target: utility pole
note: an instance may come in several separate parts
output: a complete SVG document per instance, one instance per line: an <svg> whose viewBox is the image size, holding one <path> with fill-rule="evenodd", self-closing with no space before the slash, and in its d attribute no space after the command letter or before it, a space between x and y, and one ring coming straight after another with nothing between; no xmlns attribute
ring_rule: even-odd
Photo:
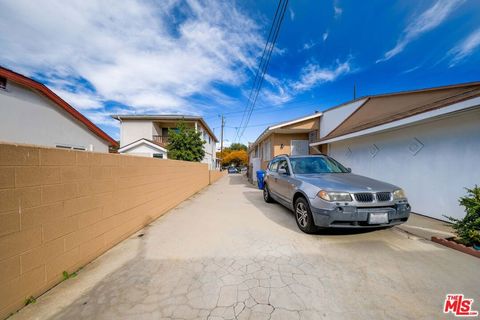
<svg viewBox="0 0 480 320"><path fill-rule="evenodd" d="M224 115L222 113L221 118L221 150L220 154L221 158L221 161L223 161L223 143L224 137L223 139L224 133L224 127L225 123L224 119Z"/></svg>

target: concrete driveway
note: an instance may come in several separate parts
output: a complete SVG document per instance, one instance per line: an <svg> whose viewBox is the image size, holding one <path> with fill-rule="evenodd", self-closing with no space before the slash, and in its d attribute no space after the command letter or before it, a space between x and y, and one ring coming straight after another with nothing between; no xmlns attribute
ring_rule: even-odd
<svg viewBox="0 0 480 320"><path fill-rule="evenodd" d="M476 299L474 307L480 310L480 265L478 259L406 234L396 228L369 232L354 233L326 232L316 235L305 235L298 230L292 213L277 204L265 204L260 191L246 184L243 177L236 175L224 178L187 201L81 270L77 277L64 282L15 315L13 319L253 319L431 319L446 318L441 312L446 293L462 293L467 297Z"/></svg>

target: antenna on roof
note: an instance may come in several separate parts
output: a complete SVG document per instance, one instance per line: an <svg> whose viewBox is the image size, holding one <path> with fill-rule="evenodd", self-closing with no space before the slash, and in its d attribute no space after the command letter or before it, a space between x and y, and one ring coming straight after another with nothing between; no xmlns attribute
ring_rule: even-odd
<svg viewBox="0 0 480 320"><path fill-rule="evenodd" d="M353 100L357 99L356 98L356 84L354 81L353 90Z"/></svg>

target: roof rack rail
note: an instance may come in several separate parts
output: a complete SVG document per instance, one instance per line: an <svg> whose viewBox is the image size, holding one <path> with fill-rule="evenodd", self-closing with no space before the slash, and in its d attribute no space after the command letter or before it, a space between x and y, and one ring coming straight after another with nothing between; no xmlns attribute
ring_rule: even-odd
<svg viewBox="0 0 480 320"><path fill-rule="evenodd" d="M274 158L278 157L283 156L289 157L291 155L287 154L278 154L280 155L276 155Z"/></svg>

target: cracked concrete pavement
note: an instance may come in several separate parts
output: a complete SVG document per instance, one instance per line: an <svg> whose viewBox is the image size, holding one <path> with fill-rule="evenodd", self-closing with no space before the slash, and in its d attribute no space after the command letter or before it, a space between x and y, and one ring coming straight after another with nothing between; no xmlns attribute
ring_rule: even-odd
<svg viewBox="0 0 480 320"><path fill-rule="evenodd" d="M441 312L446 293L462 293L467 297L476 299L474 306L480 310L479 261L475 258L404 233L396 228L364 232L325 231L316 235L305 235L298 230L292 213L279 205L264 203L260 191L247 184L245 178L239 175L231 175L202 191L88 265L75 278L65 281L13 316L12 319L277 319L368 319L383 318L406 319L434 319L446 316Z"/></svg>

